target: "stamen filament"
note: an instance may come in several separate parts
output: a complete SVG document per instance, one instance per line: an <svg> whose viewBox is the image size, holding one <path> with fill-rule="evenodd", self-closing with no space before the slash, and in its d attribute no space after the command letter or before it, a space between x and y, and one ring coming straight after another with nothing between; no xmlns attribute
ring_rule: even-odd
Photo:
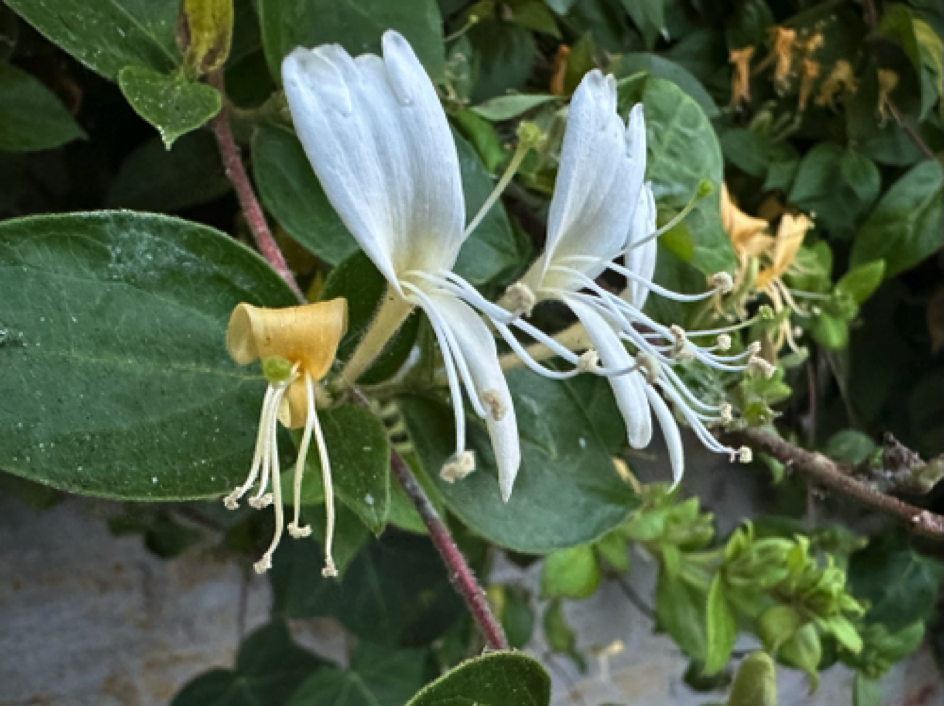
<svg viewBox="0 0 944 706"><path fill-rule="evenodd" d="M467 226L464 232L464 238L472 233L485 217L491 208L497 201L514 176L529 151L533 145L523 140L519 139L516 150L505 171L491 193Z"/></svg>
<svg viewBox="0 0 944 706"><path fill-rule="evenodd" d="M322 570L322 576L327 577L336 577L338 573L333 558L333 540L336 521L335 512L333 486L329 456L318 416L315 401L314 387L311 377L306 374L306 384L308 392L308 416L313 428L319 453L325 499L326 520L324 549L325 555L325 565Z"/></svg>

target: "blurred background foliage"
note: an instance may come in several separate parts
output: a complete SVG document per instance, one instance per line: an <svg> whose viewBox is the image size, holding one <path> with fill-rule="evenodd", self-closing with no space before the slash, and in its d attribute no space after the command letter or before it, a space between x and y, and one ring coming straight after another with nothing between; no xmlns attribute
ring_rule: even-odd
<svg viewBox="0 0 944 706"><path fill-rule="evenodd" d="M732 271L736 289L723 299L694 307L651 301L655 316L690 327L752 321L748 333L778 370L773 378L722 379L687 370L688 384L732 399L750 425L775 425L781 435L839 462L877 468L887 433L928 459L944 452L944 279L942 275L942 9L939 1L819 0L438 0L306 0L152 0L7 0L0 8L0 211L7 245L33 227L15 218L116 208L170 214L250 240L208 124L224 104L278 238L309 296L348 296L352 327L341 357L369 321L383 284L330 207L293 133L279 84L280 59L293 48L337 41L351 52L378 51L381 31L396 28L409 39L439 89L457 140L469 210L475 212L513 156L516 128L524 118L543 129L545 143L527 157L507 191L463 251L457 271L492 294L520 274L540 248L568 99L586 71L598 67L618 77L621 109L644 102L649 136L649 168L663 223L682 210L705 178L716 191L662 239L656 281L678 291L701 291L706 273ZM722 538L701 502L637 480L605 382L549 383L520 371L509 375L521 423L525 468L516 495L530 503L507 508L475 477L453 487L425 472L448 454L448 412L420 373L395 389L376 388L386 425L349 407L329 413L339 467L368 468L360 486L339 481L338 582L322 579L316 543L286 542L274 561L272 623L245 638L233 669L204 673L181 690L173 704L404 704L424 684L480 651L481 643L407 499L388 479L387 440L401 449L449 521L464 552L483 578L499 550L524 566L545 554L539 595L515 585L491 584L487 593L515 648L524 648L539 630L551 649L587 667L561 602L586 599L606 580L624 580L634 547L654 557L660 568L651 610L654 629L668 633L693 663L685 679L694 689L722 690L731 680L735 639L746 632L783 666L805 671L814 688L821 672L839 661L857 672L851 701L860 706L879 704L878 679L929 635L941 666L941 547L913 539L837 495L813 499L825 512L809 517L806 484L774 458L761 455L750 471L772 489L769 513ZM140 533L150 550L169 559L207 542L249 564L268 534L266 515L224 512L217 503L129 504L109 522L115 534ZM466 664L410 701L422 705L459 693L492 704L547 703L547 677L523 656L519 662L481 659ZM286 620L332 615L359 640L347 666L330 664L292 643ZM153 492L147 462L117 497L181 500L223 491L231 479ZM430 351L428 332L414 317L366 380L381 384L398 369L415 343ZM728 702L772 703L766 663L749 657ZM932 511L944 511L939 464L907 479ZM58 501L57 490L4 474L0 484L41 508ZM5 450L0 467L66 490L96 493L76 480L21 469ZM523 683L520 695L478 693L500 674ZM369 460L341 448L352 430L374 444ZM278 287L259 274L253 290L272 300ZM17 347L16 330L0 327L0 347ZM320 495L306 495L317 538ZM489 462L482 429L474 427L472 445ZM573 468L595 483L592 500ZM132 213L128 228L152 227Z"/></svg>

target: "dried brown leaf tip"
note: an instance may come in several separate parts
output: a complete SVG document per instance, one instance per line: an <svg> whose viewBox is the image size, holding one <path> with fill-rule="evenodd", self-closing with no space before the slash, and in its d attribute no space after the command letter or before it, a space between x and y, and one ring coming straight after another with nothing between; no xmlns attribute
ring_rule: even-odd
<svg viewBox="0 0 944 706"><path fill-rule="evenodd" d="M243 303L238 305L231 316L226 336L226 347L233 360L242 365L261 360L268 386L264 397L252 467L245 483L225 498L224 503L228 509L236 509L238 502L259 479L258 491L247 502L258 510L274 503L276 526L273 542L255 567L259 574L271 568L272 556L280 541L284 519L277 442L278 422L289 428L304 427L294 474L294 518L288 527L289 534L296 538L310 536L311 528L300 524L300 507L303 472L312 435L318 447L324 484L327 519L325 539L325 576L337 575L331 552L334 524L333 492L329 459L317 413L317 385L329 371L347 326L347 301L339 299L283 309L266 309Z"/></svg>

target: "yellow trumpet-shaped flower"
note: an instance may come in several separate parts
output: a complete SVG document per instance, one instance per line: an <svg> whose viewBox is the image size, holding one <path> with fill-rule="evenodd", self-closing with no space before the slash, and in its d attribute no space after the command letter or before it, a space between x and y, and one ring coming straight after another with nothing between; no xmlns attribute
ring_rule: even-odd
<svg viewBox="0 0 944 706"><path fill-rule="evenodd" d="M769 250L774 245L774 239L768 232L769 223L764 219L750 216L738 208L731 198L726 185L722 184L720 199L720 216L723 228L728 235L734 249L742 263L748 258L757 257Z"/></svg>
<svg viewBox="0 0 944 706"><path fill-rule="evenodd" d="M794 260L803 242L805 235L813 227L813 221L804 214L793 215L784 214L781 219L770 255L771 265L759 272L755 285L759 289L766 289L769 284L783 275Z"/></svg>
<svg viewBox="0 0 944 706"><path fill-rule="evenodd" d="M275 534L269 548L254 567L259 574L268 570L282 534L283 514L277 441L277 422L289 428L304 427L294 474L294 519L288 526L289 535L296 538L309 536L312 528L300 525L300 498L305 462L313 434L318 447L324 485L327 520L325 538L325 576L337 576L331 552L334 526L334 511L330 464L316 409L316 385L329 371L347 324L347 302L340 299L283 309L265 309L242 303L234 310L227 329L226 346L231 357L239 364L247 364L261 358L264 373L269 383L263 402L255 451L250 471L245 483L225 498L224 503L228 509L235 509L241 499L260 477L258 490L248 503L259 510L273 503L276 517ZM272 492L266 492L271 482Z"/></svg>

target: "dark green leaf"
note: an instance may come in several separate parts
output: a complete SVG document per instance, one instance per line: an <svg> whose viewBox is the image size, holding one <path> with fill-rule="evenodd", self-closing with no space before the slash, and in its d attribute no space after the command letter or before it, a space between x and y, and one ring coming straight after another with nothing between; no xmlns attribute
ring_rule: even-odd
<svg viewBox="0 0 944 706"><path fill-rule="evenodd" d="M665 0L621 0L622 4L645 39L647 48L652 48L665 24L663 4Z"/></svg>
<svg viewBox="0 0 944 706"><path fill-rule="evenodd" d="M471 97L473 104L481 103L512 90L521 90L527 80L537 56L537 48L532 34L524 27L494 19L482 19L466 34L473 48L473 63L476 78Z"/></svg>
<svg viewBox="0 0 944 706"><path fill-rule="evenodd" d="M529 240L522 239L515 234L503 206L499 202L492 206L489 212L465 242L461 250L454 270L472 283L479 284L498 278L512 276L515 269L525 266L532 255L532 248ZM494 185L491 178L473 149L465 139L454 133L462 176L467 217L470 221L491 193Z"/></svg>
<svg viewBox="0 0 944 706"><path fill-rule="evenodd" d="M265 383L255 368L236 366L224 348L225 329L232 309L241 302L270 306L292 305L295 300L283 282L257 255L212 228L167 217L119 211L13 219L0 225L0 378L5 393L0 408L0 424L8 431L0 437L0 465L6 470L73 492L116 498L145 500L197 498L220 494L242 482L250 464Z"/></svg>
<svg viewBox="0 0 944 706"><path fill-rule="evenodd" d="M463 614L463 603L453 588L441 559L427 538L409 534L387 532L380 541L373 540L356 557L341 580L322 578L323 559L310 542L284 541L275 556L270 574L274 593L274 613L289 618L333 616L358 637L387 645L417 646L427 644L441 635Z"/></svg>
<svg viewBox="0 0 944 706"><path fill-rule="evenodd" d="M329 202L298 139L290 132L269 125L260 125L253 138L252 147L254 175L262 201L266 208L293 238L328 264L335 265L359 250L358 246Z"/></svg>
<svg viewBox="0 0 944 706"><path fill-rule="evenodd" d="M499 586L501 593L501 608L498 615L510 646L516 649L523 649L530 640L534 629L535 616L530 604L530 595L527 590L510 586ZM491 596L491 586L488 592Z"/></svg>
<svg viewBox="0 0 944 706"><path fill-rule="evenodd" d="M298 46L309 48L328 43L338 43L354 56L367 52L379 54L381 34L389 28L398 31L408 40L425 68L435 80L442 80L445 74L441 15L436 0L358 0L354 2L338 3L333 0L311 0L301 3L296 0L259 0L259 17L266 57L272 76L280 83L280 68L283 57Z"/></svg>
<svg viewBox="0 0 944 706"><path fill-rule="evenodd" d="M859 463L869 456L876 447L875 443L868 434L852 429L845 429L833 435L827 442L823 452L835 461L854 464Z"/></svg>
<svg viewBox="0 0 944 706"><path fill-rule="evenodd" d="M254 706L259 703L268 706L282 706L303 681L324 664L321 660L293 643L283 622L273 622L250 635L241 646L234 670L216 669L200 675L188 683L173 699L170 706Z"/></svg>
<svg viewBox="0 0 944 706"><path fill-rule="evenodd" d="M718 571L713 580L708 594L707 609L706 651L704 671L706 675L713 675L720 671L727 663L733 649L737 631L737 625L734 614L726 596L724 581L722 573Z"/></svg>
<svg viewBox="0 0 944 706"><path fill-rule="evenodd" d="M344 405L318 414L331 464L335 494L376 534L382 532L386 524L389 507L390 490L389 475L389 451L385 429L379 419L368 409L351 405ZM302 497L303 504L316 504L324 501L319 455L313 451L308 454ZM284 498L291 498L293 468L283 472Z"/></svg>
<svg viewBox="0 0 944 706"><path fill-rule="evenodd" d="M944 190L941 164L930 160L918 164L898 180L883 196L862 227L853 245L851 260L853 266L882 258L886 264L886 277L890 277L913 266L941 248L941 234L944 229L942 217L942 194Z"/></svg>
<svg viewBox="0 0 944 706"><path fill-rule="evenodd" d="M619 525L638 502L634 493L618 476L611 461L611 450L597 428L602 421L620 417L610 396L594 410L586 407L589 389L608 383L599 379L579 378L572 381L550 381L524 370L516 370L507 375L515 407L521 440L522 462L512 497L507 504L501 501L491 447L484 427L477 423L469 426L469 445L476 453L477 472L451 485L437 478L440 467L455 450L453 413L444 403L427 397L411 396L402 398L401 407L415 448L450 510L475 532L504 547L528 553L543 553L591 542Z"/></svg>
<svg viewBox="0 0 944 706"><path fill-rule="evenodd" d="M342 576L369 539L370 533L363 520L343 503L335 505L336 521L332 555L340 575ZM317 557L317 561L323 561L323 549L325 539L326 519L324 505L307 505L302 508L302 522L312 528L312 537L317 547L311 550ZM289 486L286 482L286 473L283 477L283 498L290 498Z"/></svg>
<svg viewBox="0 0 944 706"><path fill-rule="evenodd" d="M869 623L882 623L891 631L896 631L918 620L929 617L941 588L944 571L940 561L917 553L908 546L896 546L894 540L890 538L883 541L875 542L851 556L849 570L849 577L852 594L858 599L864 599L871 602L865 617Z"/></svg>
<svg viewBox="0 0 944 706"><path fill-rule="evenodd" d="M693 246L692 255L685 259L706 275L734 268L734 254L729 241L721 226L718 210L720 187L723 176L723 159L714 130L699 105L672 82L652 77L646 83L643 95L647 127L648 149L648 177L653 183L653 191L660 208L678 212L696 195L700 181L707 178L715 187L715 193L701 200L682 223Z"/></svg>
<svg viewBox="0 0 944 706"><path fill-rule="evenodd" d="M360 641L351 653L351 663L348 669L328 667L320 670L301 685L287 702L287 706L402 706L423 684L426 652L421 650L394 650Z"/></svg>
<svg viewBox="0 0 944 706"><path fill-rule="evenodd" d="M15 152L35 151L54 148L86 135L59 100L35 78L27 73L6 63L0 63L0 150Z"/></svg>
<svg viewBox="0 0 944 706"><path fill-rule="evenodd" d="M766 175L770 166L770 159L767 142L756 133L746 128L734 128L723 132L721 136L721 144L725 158L747 174L757 177Z"/></svg>
<svg viewBox="0 0 944 706"><path fill-rule="evenodd" d="M465 109L451 117L458 132L468 141L483 164L488 173L495 174L500 166L506 159L506 149L503 145L495 126L472 110Z"/></svg>
<svg viewBox="0 0 944 706"><path fill-rule="evenodd" d="M664 568L660 570L656 593L656 601L655 605L659 628L668 633L689 658L704 661L707 654L707 623L706 590L694 587L680 575L673 576Z"/></svg>
<svg viewBox="0 0 944 706"><path fill-rule="evenodd" d="M544 598L586 599L599 588L602 576L599 564L590 545L581 545L553 552L546 557L542 567L541 592Z"/></svg>
<svg viewBox="0 0 944 706"><path fill-rule="evenodd" d="M228 192L231 186L223 171L218 148L214 139L208 132L194 132L179 139L171 150L167 150L158 137L146 141L126 158L111 185L107 198L108 206L155 212L176 212L217 198Z"/></svg>
<svg viewBox="0 0 944 706"><path fill-rule="evenodd" d="M871 203L877 194L880 186L880 178L877 167L868 158L848 152L836 144L822 141L812 148L802 159L788 198L790 202L811 213L833 234L840 237L850 237L854 231L855 220Z"/></svg>
<svg viewBox="0 0 944 706"><path fill-rule="evenodd" d="M715 102L705 89L701 82L685 68L674 62L654 54L646 53L630 53L622 56L614 66L610 67L610 71L618 78L629 76L640 72L644 72L653 77L667 80L676 84L680 89L697 102L707 117L713 118L719 115L719 109ZM661 3L663 0L649 0Z"/></svg>
<svg viewBox="0 0 944 706"><path fill-rule="evenodd" d="M550 702L550 679L539 662L521 653L513 652L492 652L465 662L424 688L406 706L512 706L547 706Z"/></svg>
<svg viewBox="0 0 944 706"><path fill-rule="evenodd" d="M576 647L576 634L567 622L562 609L562 601L554 598L546 607L543 620L544 635L549 648L552 652L564 654L570 657L582 672L586 672L587 666L586 661L583 655Z"/></svg>
<svg viewBox="0 0 944 706"><path fill-rule="evenodd" d="M357 252L333 270L327 280L322 296L326 300L344 296L348 303L348 329L338 349L338 360L345 360L349 358L360 339L373 319L387 288L386 281L364 252ZM414 314L401 328L368 371L359 379L359 383L368 384L382 381L395 373L405 361L415 341L420 317Z"/></svg>
<svg viewBox="0 0 944 706"><path fill-rule="evenodd" d="M531 0L531 1L519 4L511 10L511 21L520 26L560 39L561 35L555 18L541 0Z"/></svg>
<svg viewBox="0 0 944 706"><path fill-rule="evenodd" d="M216 89L205 84L191 83L179 76L163 74L146 67L128 66L119 71L118 80L122 93L138 114L158 130L165 145L169 149L177 138L204 125L218 113L221 107L221 97Z"/></svg>
<svg viewBox="0 0 944 706"><path fill-rule="evenodd" d="M175 44L174 33L180 0L53 0L5 0L7 4L49 40L74 56L81 62L110 80L116 80L120 70L129 65L142 65L160 71L170 71L180 62L180 56Z"/></svg>
<svg viewBox="0 0 944 706"><path fill-rule="evenodd" d="M837 283L836 287L837 291L850 295L857 304L861 304L871 296L881 283L885 270L885 264L884 260L879 259L856 266L846 273Z"/></svg>

